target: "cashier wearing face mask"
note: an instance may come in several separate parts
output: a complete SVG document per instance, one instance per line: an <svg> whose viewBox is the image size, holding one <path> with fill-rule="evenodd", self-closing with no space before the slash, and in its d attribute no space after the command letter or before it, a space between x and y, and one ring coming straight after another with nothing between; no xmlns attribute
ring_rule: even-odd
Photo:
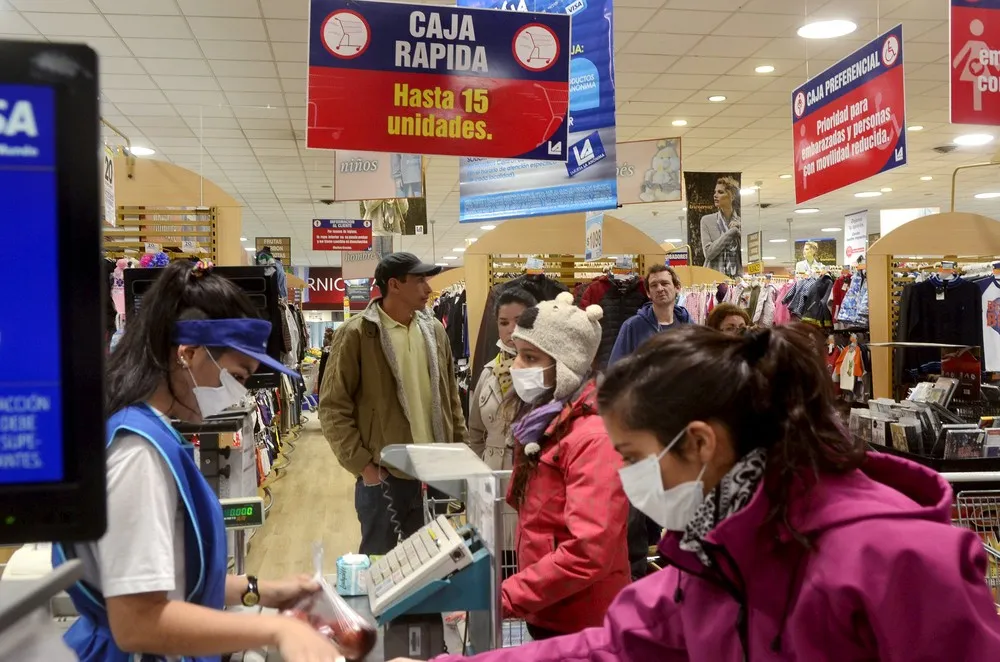
<svg viewBox="0 0 1000 662"><path fill-rule="evenodd" d="M75 557L83 563L84 579L68 591L81 616L64 637L82 662L129 662L136 660L215 662L225 653L269 646L280 650L286 662L342 660L329 641L295 618L223 612L225 606L285 607L318 588L305 577L272 582L227 574L227 543L219 501L195 465L191 445L172 428L170 418L197 423L240 402L247 393L244 383L260 366L294 375L265 353L272 325L257 317L257 311L243 292L223 277L212 273L211 263L178 261L165 268L128 323L123 337L107 361L107 532L99 542L53 545L54 565Z"/></svg>
<svg viewBox="0 0 1000 662"><path fill-rule="evenodd" d="M801 324L733 336L693 324L655 337L610 370L600 388L599 405L612 439L627 463L620 478L634 504L669 531L659 545L668 567L624 588L599 627L574 635L475 656L469 662L655 661L732 662L744 661L793 662L1000 660L1000 619L985 580L987 555L977 534L951 525L952 493L942 475L889 454L869 453L850 439L836 412L833 386L819 351L823 338ZM469 658L442 657L435 662L458 662Z"/></svg>
<svg viewBox="0 0 1000 662"><path fill-rule="evenodd" d="M596 390L590 370L601 341L601 307L576 308L569 292L522 312L511 338L518 353L510 371L517 406L511 430L515 445L515 463L507 502L518 510L517 545L518 572L502 583L502 604L506 615L524 619L533 638L542 639L599 625L613 598L630 580L626 533L628 505L616 473L622 463L611 444L596 407Z"/></svg>

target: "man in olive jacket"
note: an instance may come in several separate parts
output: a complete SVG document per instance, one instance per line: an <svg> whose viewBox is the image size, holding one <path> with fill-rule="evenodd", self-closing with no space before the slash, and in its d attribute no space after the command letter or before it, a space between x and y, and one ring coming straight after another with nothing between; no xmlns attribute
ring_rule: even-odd
<svg viewBox="0 0 1000 662"><path fill-rule="evenodd" d="M386 255L376 268L375 279L383 298L372 301L362 315L353 317L335 332L320 391L319 417L324 434L342 466L356 476L355 502L362 534L360 554L385 554L396 545L399 536L408 537L424 524L420 482L380 464L381 450L391 444L468 442L468 435L448 339L443 326L426 308L431 291L426 279L440 272L440 268L422 263L414 254L399 252Z"/></svg>

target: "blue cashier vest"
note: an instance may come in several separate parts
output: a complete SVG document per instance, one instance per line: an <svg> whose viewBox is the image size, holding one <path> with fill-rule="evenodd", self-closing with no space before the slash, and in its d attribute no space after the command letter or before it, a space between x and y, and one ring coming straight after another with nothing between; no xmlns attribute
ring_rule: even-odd
<svg viewBox="0 0 1000 662"><path fill-rule="evenodd" d="M185 561L187 602L222 610L225 605L225 587L227 571L227 553L226 534L219 500L202 476L194 461L191 445L152 409L143 404L128 407L111 416L107 423L107 448L119 432L139 434L154 446L170 467L185 511ZM78 582L68 592L81 617L64 636L65 640L82 662L131 662L133 657L119 649L112 637L103 596L83 582ZM53 565L58 566L74 555L70 546L55 544L53 548ZM191 662L218 662L221 657L183 658ZM148 655L137 658L143 662L163 659Z"/></svg>

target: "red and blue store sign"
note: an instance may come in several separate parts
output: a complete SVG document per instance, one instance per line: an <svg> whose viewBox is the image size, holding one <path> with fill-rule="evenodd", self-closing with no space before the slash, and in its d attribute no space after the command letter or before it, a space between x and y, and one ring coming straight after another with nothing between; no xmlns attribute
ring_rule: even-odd
<svg viewBox="0 0 1000 662"><path fill-rule="evenodd" d="M902 25L885 33L793 91L791 95L796 202L801 203L906 164L905 109Z"/></svg>
<svg viewBox="0 0 1000 662"><path fill-rule="evenodd" d="M1000 126L1000 0L951 0L950 29L950 118L952 123Z"/></svg>
<svg viewBox="0 0 1000 662"><path fill-rule="evenodd" d="M564 15L351 0L311 0L308 87L307 147L315 148L565 161L568 130L570 38L570 16Z"/></svg>

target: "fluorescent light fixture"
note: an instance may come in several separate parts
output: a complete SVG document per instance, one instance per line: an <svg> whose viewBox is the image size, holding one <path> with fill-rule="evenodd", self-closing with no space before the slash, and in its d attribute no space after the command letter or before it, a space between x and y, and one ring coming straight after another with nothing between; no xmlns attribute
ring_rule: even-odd
<svg viewBox="0 0 1000 662"><path fill-rule="evenodd" d="M150 156L155 154L155 150L146 147L140 146L132 146L129 150L132 155L141 157L144 156Z"/></svg>
<svg viewBox="0 0 1000 662"><path fill-rule="evenodd" d="M447 265L449 264L442 262L438 262L433 264L436 266L445 267L449 266Z"/></svg>
<svg viewBox="0 0 1000 662"><path fill-rule="evenodd" d="M754 186L753 187L741 188L740 191L741 196L749 195L753 195L758 189L758 187Z"/></svg>
<svg viewBox="0 0 1000 662"><path fill-rule="evenodd" d="M448 261L459 260L458 256L447 255L442 258L445 260L450 260Z"/></svg>
<svg viewBox="0 0 1000 662"><path fill-rule="evenodd" d="M975 194L975 199L991 199L1000 198L1000 192L985 192L983 193Z"/></svg>
<svg viewBox="0 0 1000 662"><path fill-rule="evenodd" d="M829 39L841 37L852 33L857 29L857 25L853 21L842 19L837 19L833 20L828 20L812 22L802 26L797 31L798 36L808 39Z"/></svg>
<svg viewBox="0 0 1000 662"><path fill-rule="evenodd" d="M708 97L708 101L715 103L721 102L725 101L727 97L723 95L713 95Z"/></svg>
<svg viewBox="0 0 1000 662"><path fill-rule="evenodd" d="M249 240L248 239L246 236L241 236L240 239L241 242L245 242Z"/></svg>
<svg viewBox="0 0 1000 662"><path fill-rule="evenodd" d="M883 193L886 193L891 192L894 190L890 187L883 187L879 190Z"/></svg>
<svg viewBox="0 0 1000 662"><path fill-rule="evenodd" d="M482 225L481 227L480 225L480 230L487 231L489 231L494 229L497 227L494 225Z"/></svg>
<svg viewBox="0 0 1000 662"><path fill-rule="evenodd" d="M769 243L787 243L787 239L781 238L777 238L779 239L773 239L769 240Z"/></svg>
<svg viewBox="0 0 1000 662"><path fill-rule="evenodd" d="M775 67L770 65L762 65L755 68L755 72L761 74L766 74L774 72Z"/></svg>
<svg viewBox="0 0 1000 662"><path fill-rule="evenodd" d="M246 247L244 251L251 252L251 253L255 251L255 249L251 247Z"/></svg>
<svg viewBox="0 0 1000 662"><path fill-rule="evenodd" d="M763 255L762 260L767 261L773 261L778 259L777 257L771 256L764 256Z"/></svg>
<svg viewBox="0 0 1000 662"><path fill-rule="evenodd" d="M908 127L907 126L907 130L916 132L924 130L924 127L921 125L912 125Z"/></svg>
<svg viewBox="0 0 1000 662"><path fill-rule="evenodd" d="M671 122L672 126L678 127L682 127L687 125L688 123L686 120L682 119L678 119Z"/></svg>
<svg viewBox="0 0 1000 662"><path fill-rule="evenodd" d="M869 198L880 197L883 193L880 191L862 191L864 192L855 193L853 197L860 198Z"/></svg>
<svg viewBox="0 0 1000 662"><path fill-rule="evenodd" d="M664 239L663 242L666 243L671 243L677 245L682 242L683 242L683 239L677 238L672 238L668 239Z"/></svg>
<svg viewBox="0 0 1000 662"><path fill-rule="evenodd" d="M688 208L685 206L686 207L682 207L681 211L684 212L686 212Z"/></svg>
<svg viewBox="0 0 1000 662"><path fill-rule="evenodd" d="M464 247L456 247L451 250L454 252L460 253L465 252L466 248Z"/></svg>
<svg viewBox="0 0 1000 662"><path fill-rule="evenodd" d="M787 180L792 178L792 175L790 174L781 174L783 175L779 175L779 179Z"/></svg>
<svg viewBox="0 0 1000 662"><path fill-rule="evenodd" d="M826 232L838 232L842 231L842 228L832 227L828 227L830 228L822 228L821 231Z"/></svg>
<svg viewBox="0 0 1000 662"><path fill-rule="evenodd" d="M994 140L994 136L987 134L980 134L966 134L955 137L953 141L954 144L960 146L980 146L988 144Z"/></svg>
<svg viewBox="0 0 1000 662"><path fill-rule="evenodd" d="M929 181L933 180L933 177L931 176L922 176L921 178L920 176L920 181Z"/></svg>
<svg viewBox="0 0 1000 662"><path fill-rule="evenodd" d="M799 214L812 214L819 213L820 210L817 208L800 208L793 211Z"/></svg>

